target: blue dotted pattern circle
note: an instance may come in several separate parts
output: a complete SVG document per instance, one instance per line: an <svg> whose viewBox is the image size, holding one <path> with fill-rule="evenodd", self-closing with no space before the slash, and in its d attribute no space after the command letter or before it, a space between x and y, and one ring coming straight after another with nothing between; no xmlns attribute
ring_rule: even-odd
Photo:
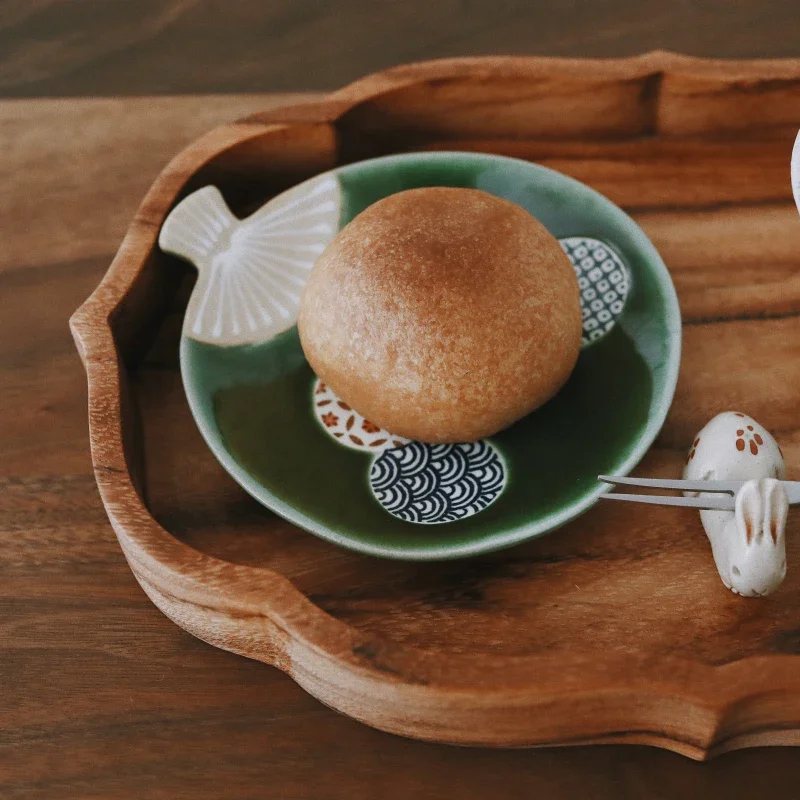
<svg viewBox="0 0 800 800"><path fill-rule="evenodd" d="M581 295L582 321L583 328L582 342L584 346L601 338L611 331L622 312L627 298L630 282L627 269L618 254L606 243L588 237L573 237L558 240L571 262L576 274Z"/></svg>

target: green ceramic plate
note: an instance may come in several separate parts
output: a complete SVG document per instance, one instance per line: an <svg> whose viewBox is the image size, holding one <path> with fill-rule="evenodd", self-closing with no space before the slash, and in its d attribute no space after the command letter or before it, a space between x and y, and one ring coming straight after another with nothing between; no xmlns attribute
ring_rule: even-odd
<svg viewBox="0 0 800 800"><path fill-rule="evenodd" d="M291 189L243 221L232 216L216 188L205 187L179 203L161 229L160 247L194 262L200 274L186 314L180 354L183 379L190 406L206 442L229 473L257 500L297 525L332 542L366 553L393 558L427 560L468 556L512 545L555 529L590 508L604 491L597 474L627 474L646 452L664 422L675 389L680 357L681 320L674 288L660 256L639 227L615 205L592 189L555 171L515 159L455 152L394 155L342 167ZM584 347L569 382L551 402L488 441L472 445L432 446L398 440L359 417L316 380L302 353L295 326L300 294L311 265L337 231L370 204L399 190L427 186L473 187L513 201L530 211L562 242L578 273L584 311Z"/></svg>

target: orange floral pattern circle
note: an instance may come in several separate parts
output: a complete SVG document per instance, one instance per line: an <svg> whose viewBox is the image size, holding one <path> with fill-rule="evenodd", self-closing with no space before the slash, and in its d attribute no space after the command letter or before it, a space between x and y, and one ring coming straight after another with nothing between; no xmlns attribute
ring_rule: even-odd
<svg viewBox="0 0 800 800"><path fill-rule="evenodd" d="M405 445L410 441L403 437L392 435L364 417L342 400L323 382L318 379L313 386L312 400L315 416L327 433L343 445L357 450L374 453L380 453L388 449Z"/></svg>

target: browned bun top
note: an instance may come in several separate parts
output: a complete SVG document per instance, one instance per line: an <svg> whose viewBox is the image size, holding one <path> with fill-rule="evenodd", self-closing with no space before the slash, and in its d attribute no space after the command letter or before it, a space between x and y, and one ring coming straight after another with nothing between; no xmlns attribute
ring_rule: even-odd
<svg viewBox="0 0 800 800"><path fill-rule="evenodd" d="M436 187L399 192L371 205L340 232L317 261L303 295L298 324L302 347L312 368L345 402L391 433L428 442L472 441L499 431L546 401L561 388L575 365L581 342L581 312L576 278L572 266L555 238L529 213L516 204L478 190Z"/></svg>

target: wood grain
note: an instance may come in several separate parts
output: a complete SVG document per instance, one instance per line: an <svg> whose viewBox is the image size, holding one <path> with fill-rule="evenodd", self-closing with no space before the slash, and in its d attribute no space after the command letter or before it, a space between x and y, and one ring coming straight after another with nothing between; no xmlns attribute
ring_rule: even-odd
<svg viewBox="0 0 800 800"><path fill-rule="evenodd" d="M557 56L624 56L664 48L706 57L752 58L796 56L800 33L796 0L696 0L680 2L614 0L537 3L524 0L450 0L365 3L361 0L236 0L141 0L135 3L83 0L69 3L56 0L6 0L0 12L0 93L6 96L45 96L287 91L335 88L368 73L411 60L499 53Z"/></svg>
<svg viewBox="0 0 800 800"><path fill-rule="evenodd" d="M230 798L350 798L366 796L437 798L457 792L464 800L526 796L615 798L753 798L768 783L773 797L795 798L800 768L795 750L782 748L739 751L700 765L666 751L631 746L510 751L469 750L417 742L381 733L327 710L276 669L211 648L184 633L156 610L132 578L97 495L86 442L84 376L66 329L67 316L100 280L142 196L168 157L211 126L282 101L261 96L125 100L27 101L0 104L3 242L0 290L0 563L0 796L15 798L218 798L221 783ZM413 641L446 617L447 603L467 615L468 631L490 599L507 595L515 579L486 563L423 567L418 574L403 574L402 565L360 560L337 548L312 549L317 540L269 521L261 507L241 493L204 448L180 394L174 351L181 305L179 293L152 350L133 378L144 414L149 504L166 528L211 555L290 572L293 580L333 614L378 635ZM691 227L681 236L676 229L697 220L713 241L727 242L726 257L741 285L757 288L765 265L749 268L725 233L738 223L723 208L689 211L673 221L657 202L651 212L659 248L682 260L681 302L692 291L702 312L702 275L713 276L724 292L723 268L710 252L695 264L691 256ZM791 217L784 197L774 228L775 261L791 274ZM690 420L668 425L656 456L668 467L672 449L688 442ZM682 557L704 557L702 530L680 532ZM605 183L619 192L645 160L626 165L623 159L616 178ZM800 647L796 628L786 627L772 646L789 653ZM379 565L383 571L350 601L352 586ZM390 606L387 586L399 585L409 601ZM796 431L779 431L780 442L800 446ZM750 618L748 640L759 642L758 619ZM721 350L736 364L734 344ZM624 545L612 543L624 564ZM570 170L582 168L576 153ZM457 647L457 626L449 626Z"/></svg>

